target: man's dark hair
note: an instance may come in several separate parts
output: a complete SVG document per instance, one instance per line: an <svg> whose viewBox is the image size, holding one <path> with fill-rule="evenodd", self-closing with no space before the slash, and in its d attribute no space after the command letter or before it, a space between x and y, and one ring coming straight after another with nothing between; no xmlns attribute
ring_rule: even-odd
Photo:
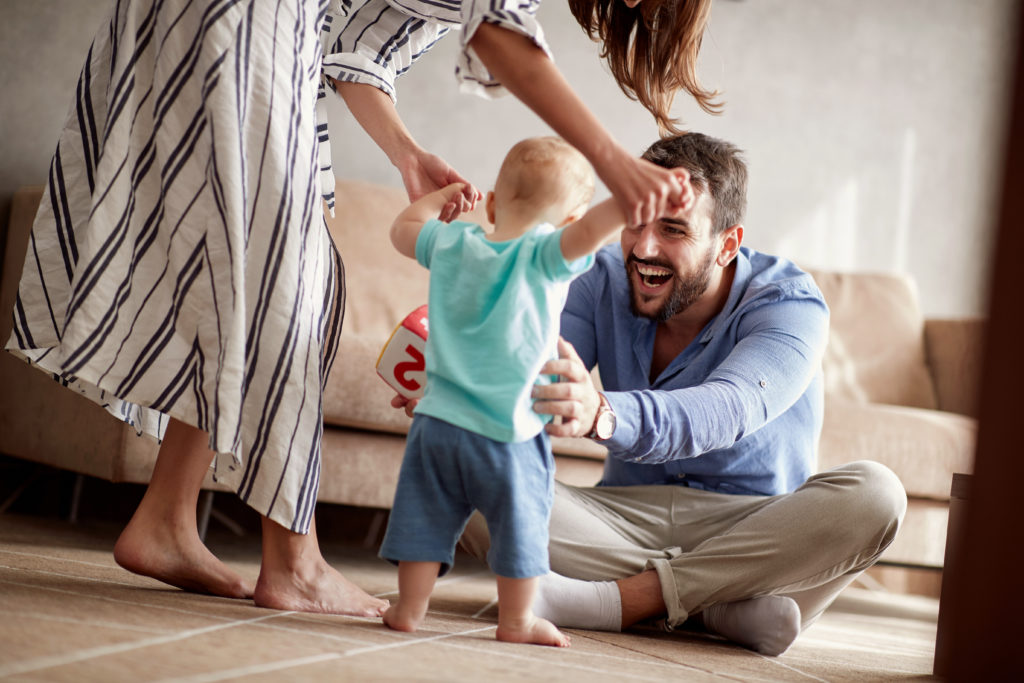
<svg viewBox="0 0 1024 683"><path fill-rule="evenodd" d="M699 133L692 132L664 138L651 145L643 154L643 158L664 168L684 168L690 173L691 183L696 191L709 192L712 200L712 234L719 234L726 229L742 222L746 210L747 169L740 149L730 143Z"/></svg>

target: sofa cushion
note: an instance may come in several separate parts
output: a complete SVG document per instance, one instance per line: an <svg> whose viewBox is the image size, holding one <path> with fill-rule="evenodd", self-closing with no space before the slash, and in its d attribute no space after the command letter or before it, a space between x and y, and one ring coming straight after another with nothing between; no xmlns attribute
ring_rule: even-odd
<svg viewBox="0 0 1024 683"><path fill-rule="evenodd" d="M826 399L824 424L819 449L819 470L826 470L848 462L864 459L878 461L892 469L903 483L909 496L949 501L953 473L970 473L973 469L977 424L974 419L952 413L880 404L867 404L830 395Z"/></svg>
<svg viewBox="0 0 1024 683"><path fill-rule="evenodd" d="M857 400L932 409L937 407L936 394L926 362L924 343L924 318L918 306L915 288L911 279L903 275L872 273L843 273L809 270L819 286L831 310L830 337L823 363L827 394Z"/></svg>

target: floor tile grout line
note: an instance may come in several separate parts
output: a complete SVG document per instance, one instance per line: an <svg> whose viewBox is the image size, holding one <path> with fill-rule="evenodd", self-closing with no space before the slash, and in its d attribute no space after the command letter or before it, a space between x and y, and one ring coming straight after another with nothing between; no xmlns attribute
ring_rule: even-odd
<svg viewBox="0 0 1024 683"><path fill-rule="evenodd" d="M61 572L51 570L35 568L18 567L0 564L0 570L7 569L17 572L21 572L41 574L66 578L70 578L97 583L103 583L120 586L135 588L146 588L146 586L138 584L115 580Z"/></svg>
<svg viewBox="0 0 1024 683"><path fill-rule="evenodd" d="M194 610L189 610L150 603L125 600L103 596L89 595L74 591L35 584L12 581L0 578L0 583L4 583L34 589L70 595L81 598L97 600L136 607L165 610L190 616L230 622L232 618ZM299 612L291 611L276 612L276 616L322 616L337 617L367 623L381 623L378 617L361 617L353 615L337 615ZM260 627L289 632L296 630L274 624L261 624ZM332 634L315 634L326 638L339 639ZM247 604L243 609L266 609ZM364 644L366 640L349 639L349 642ZM128 586L134 588L139 586Z"/></svg>
<svg viewBox="0 0 1024 683"><path fill-rule="evenodd" d="M426 637L414 637L397 642L354 649L338 653L327 653L289 660L282 660L262 665L255 665L184 677L164 679L159 683L210 683L235 677L283 670L318 662L342 659L369 653L432 642L494 629L494 626Z"/></svg>
<svg viewBox="0 0 1024 683"><path fill-rule="evenodd" d="M366 647L342 653L344 657L347 657L413 645L417 645L446 639L459 636L469 635L486 631L496 629L496 625L490 625L490 626L466 630L458 632L442 634L426 637L414 637L401 641Z"/></svg>
<svg viewBox="0 0 1024 683"><path fill-rule="evenodd" d="M101 583L108 583L114 585L121 585L133 588L141 588L136 585L102 579L97 579L90 577L83 577L56 572L36 569L10 567L0 564L0 568L5 568L70 578L82 578ZM128 601L124 601L100 596L82 596L82 597L118 602L141 606L146 606L186 613L192 615L216 619L223 619L225 618L205 613L166 607L162 606ZM81 596L80 592L78 593L45 587L6 581L0 578L0 582L12 583L15 585L20 585L59 592L63 592ZM700 668L674 662L664 662L666 666L687 668L708 673L715 673ZM480 576L490 572L477 572L473 574L454 577L446 583L454 583L469 578ZM795 672L813 679L814 680L820 680L811 675L787 665L776 663ZM489 603L483 608L471 617L476 619L493 604L497 602L495 600ZM463 615L434 612L435 614L439 614L447 616L459 617ZM284 612L277 615L269 615L276 616L287 614L293 614L293 612ZM278 629L282 627L269 625L266 627ZM386 647L402 644L400 643L390 643ZM613 655L605 655L603 656L614 657ZM232 624L225 624L222 626L229 626ZM645 654L646 658L652 656ZM484 629L489 628L495 628L492 626ZM774 658L766 658L772 660Z"/></svg>
<svg viewBox="0 0 1024 683"><path fill-rule="evenodd" d="M666 661L653 655L633 650L627 650L639 656L632 658L604 653L582 653L571 648L564 651L565 656L581 655L589 657L596 656L624 663L633 663L657 667L695 671L732 680L742 680L729 675L678 662ZM496 628L496 624L485 628L406 641L370 647L370 649L387 649L406 644L413 644L442 639L449 639L454 635L461 635ZM447 647L482 653L481 648L464 643L449 642L440 643ZM583 666L577 663L556 662L560 665L582 670L600 672L602 669ZM442 612L430 610L428 614L467 619L465 614ZM295 630L275 624L259 624L261 628L290 631ZM308 636L342 640L332 634L303 632ZM493 653L502 656L517 658L523 658L526 656L507 652ZM340 654L338 658L361 653L359 650ZM479 614L487 609L493 602L476 613ZM476 620L478 616L467 617ZM247 672L240 672L235 675L242 675ZM188 677L187 681L194 681Z"/></svg>
<svg viewBox="0 0 1024 683"><path fill-rule="evenodd" d="M37 612L32 612L21 610L8 610L0 607L0 615L5 615L27 619L36 619L42 621L50 621L89 627L99 627L126 630L138 633L150 633L165 634L172 633L173 629L164 629L117 622L112 622L101 620L92 621L67 617L59 615L44 614Z"/></svg>
<svg viewBox="0 0 1024 683"><path fill-rule="evenodd" d="M76 597L141 607L171 611L191 616L218 620L231 621L231 618L200 611L177 608L154 604L86 594L80 592L0 578L0 582L32 589L71 595ZM25 571L69 578L84 578L97 582L143 590L147 589L137 585L60 573L36 569L22 569ZM360 622L382 624L378 617L361 617L353 615L324 615L316 613L308 613L309 616L327 616L355 620ZM352 643L363 644L368 641L355 639L343 639L337 635L317 633L317 637L342 640ZM260 627L288 632L299 630L293 629L276 624L259 624ZM436 612L432 614L450 617L465 617L461 614L441 612ZM303 616L307 613L290 611L278 613L282 615ZM254 608L254 605L245 605L246 608Z"/></svg>
<svg viewBox="0 0 1024 683"><path fill-rule="evenodd" d="M203 612L167 607L160 605L141 603L89 595L78 592L55 589L45 586L0 579L0 583L5 583L43 590L54 591L83 597L133 605L168 610L210 619L227 619L222 617ZM144 585L36 569L21 567L6 566L6 568L16 572L34 573L92 581L113 586L122 586L140 591L153 590ZM682 663L654 659L650 654L635 652L645 659L635 659L600 653L585 653L589 655L599 655L603 657L611 657L622 661L641 663L653 666L661 666L687 668L716 676L726 675L704 669L695 668ZM39 558L57 562L63 562L114 570L120 569L113 565L93 563L75 559L14 551L0 548L0 552L6 552L11 555ZM751 652L752 656L767 660L774 664L795 674L817 681L826 681L800 669L807 662L797 663L795 667L789 663L774 658L756 654ZM294 615L291 611L262 616L260 618L236 622L240 624L253 623L259 627L276 628L276 625L268 623L272 617ZM397 642L382 646L375 646L371 649L382 649L426 642L432 639L419 639L406 642ZM489 574L489 571L480 571L472 574L460 576L440 582L453 583ZM469 650L483 650L475 646L470 641L459 643L448 641L441 644L444 645ZM925 656L918 652L911 653L907 650L898 649L892 654L902 655ZM316 656L325 659L336 659L342 656L334 653ZM489 604L475 613L471 618L475 619L489 608ZM235 625L229 623L207 628L217 630ZM451 638L459 633L441 635L434 638ZM469 633L488 630L484 628L465 632ZM464 614L451 614L451 616L465 618ZM358 648L353 653L361 654L363 650ZM435 615L449 614L442 612L434 612ZM376 619L366 619L366 621L376 621ZM523 657L516 652L515 657ZM921 673L914 671L910 671L906 673ZM390 592L381 595L394 594ZM871 648L861 648L867 650Z"/></svg>
<svg viewBox="0 0 1024 683"><path fill-rule="evenodd" d="M726 673L721 673L704 668L689 664L667 660L662 656L647 653L621 645L614 646L629 652L644 657L644 661L616 655L611 655L604 653L593 653L597 656L617 658L627 662L635 662L653 665L659 665L667 667L684 669L708 674L723 678L740 681L744 680ZM606 644L605 642L589 636L585 634L576 634L585 638Z"/></svg>
<svg viewBox="0 0 1024 683"><path fill-rule="evenodd" d="M50 655L7 665L0 665L0 676L20 674L56 667L115 654L178 641L230 628L291 614L293 612L281 612L253 618L182 631L172 634L148 638L125 643L89 648L59 655Z"/></svg>
<svg viewBox="0 0 1024 683"><path fill-rule="evenodd" d="M159 679L154 683L212 683L217 681L249 675L254 675L289 669L342 658L340 653L323 653L289 660L285 660L259 665L254 665L196 675L163 679Z"/></svg>
<svg viewBox="0 0 1024 683"><path fill-rule="evenodd" d="M667 661L660 657L617 645L615 646L641 656L644 659L636 659L604 653L586 653L587 656L598 656L628 662L633 662L656 666L662 666L668 668L680 668L705 673L709 673L718 677L730 678L736 680L742 680L728 675L711 671L683 663ZM476 619L493 604L497 603L496 599L470 617ZM467 649L476 649L464 644L444 643L445 646ZM578 635L599 642L604 642L587 636L583 633L575 633ZM573 655L576 651L571 648L566 651ZM576 632L582 629L571 629ZM450 616L462 616L454 614Z"/></svg>
<svg viewBox="0 0 1024 683"><path fill-rule="evenodd" d="M559 657L568 657L578 654L585 657L601 656L622 661L631 664L651 665L685 669L692 671L704 671L684 664L668 663L661 661L645 661L630 659L604 653L578 652L571 647L564 649L558 648ZM611 672L606 669L588 666L574 662L560 661L553 659L546 659L544 663L578 670L602 673L612 673L618 677L633 678L638 678L642 680L664 681L663 677L659 675L646 676L618 671ZM532 662L536 662L538 658L512 652L503 652L488 651L488 655L520 659L525 659ZM481 652L480 648L468 644L453 642L445 642L442 646L477 652Z"/></svg>
<svg viewBox="0 0 1024 683"><path fill-rule="evenodd" d="M225 621L231 621L231 618L193 610L189 610L146 602L134 601L95 595L89 595L76 591L9 580L0 578L0 583L4 583L33 589L71 595L82 598L140 607L169 611L193 616Z"/></svg>
<svg viewBox="0 0 1024 683"><path fill-rule="evenodd" d="M780 661L778 656L768 656L752 651L748 651L753 655L774 665L791 671L819 683L829 683L827 679L820 678L812 674L789 665L784 662Z"/></svg>
<svg viewBox="0 0 1024 683"><path fill-rule="evenodd" d="M26 557L29 557L53 561L66 562L94 567L122 571L126 570L115 564L106 564L49 555L45 555L12 550L0 547L0 553L4 553Z"/></svg>
<svg viewBox="0 0 1024 683"><path fill-rule="evenodd" d="M487 604L471 616L474 619L479 619L483 613L487 611L492 607L497 605L498 600L495 598L490 600Z"/></svg>
<svg viewBox="0 0 1024 683"><path fill-rule="evenodd" d="M219 620L230 621L230 618L199 611L177 608L154 604L86 594L79 592L0 578L0 582L33 589L72 595L83 598L149 608L166 610L193 616ZM147 590L147 587L129 583L33 568L23 568L0 565L0 569L6 568L24 572L67 578L88 580L97 583L142 590ZM378 617L361 617L353 615L329 615L366 622L381 623ZM452 583L484 574L490 572L479 572L454 578L447 582ZM452 613L433 612L444 616L463 617L464 615ZM279 629L284 628L278 625L260 624L266 628ZM301 615L301 612L287 612L287 614ZM364 643L367 641L353 640L349 642ZM210 597L216 600L216 595ZM252 604L244 607L254 607ZM309 615L316 616L316 612Z"/></svg>
<svg viewBox="0 0 1024 683"><path fill-rule="evenodd" d="M341 636L331 633L325 633L317 631L304 630L276 624L269 624L261 623L256 625L257 627L282 632L301 635L308 638L319 638L353 644L364 645L373 641ZM348 617L348 615L326 615L330 616ZM381 631L392 635L392 631ZM382 622L376 622L381 624L383 628ZM313 622L303 622L306 623L315 623ZM296 612L293 614L302 614Z"/></svg>

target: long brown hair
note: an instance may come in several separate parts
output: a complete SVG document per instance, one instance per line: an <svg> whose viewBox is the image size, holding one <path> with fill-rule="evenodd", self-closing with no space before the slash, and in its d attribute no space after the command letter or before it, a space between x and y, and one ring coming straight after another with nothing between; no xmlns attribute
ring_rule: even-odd
<svg viewBox="0 0 1024 683"><path fill-rule="evenodd" d="M601 57L605 59L615 79L627 97L638 101L652 113L663 133L680 133L680 129L669 113L676 92L682 88L692 95L702 109L710 113L720 113L723 104L715 99L720 93L702 87L696 73L696 64L711 7L711 0L642 0L638 6L630 8L621 0L569 0L570 10L591 39L602 42Z"/></svg>

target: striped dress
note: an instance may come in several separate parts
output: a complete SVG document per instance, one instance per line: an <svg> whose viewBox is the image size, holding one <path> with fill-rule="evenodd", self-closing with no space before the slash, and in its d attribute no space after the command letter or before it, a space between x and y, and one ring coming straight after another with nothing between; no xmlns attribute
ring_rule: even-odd
<svg viewBox="0 0 1024 683"><path fill-rule="evenodd" d="M325 223L321 200L344 221L344 206L333 206L333 176L324 110L325 77L374 85L395 98L394 80L451 28L462 26L464 48L455 72L466 89L490 96L501 90L466 45L466 36L484 19L522 31L547 50L533 15L537 3L354 0L118 0L91 46L51 166L46 190L34 223L14 311L14 328L6 347L135 427L160 439L170 416L209 432L215 476L261 514L296 532L308 532L319 482L323 386L334 359L344 310L344 270Z"/></svg>

